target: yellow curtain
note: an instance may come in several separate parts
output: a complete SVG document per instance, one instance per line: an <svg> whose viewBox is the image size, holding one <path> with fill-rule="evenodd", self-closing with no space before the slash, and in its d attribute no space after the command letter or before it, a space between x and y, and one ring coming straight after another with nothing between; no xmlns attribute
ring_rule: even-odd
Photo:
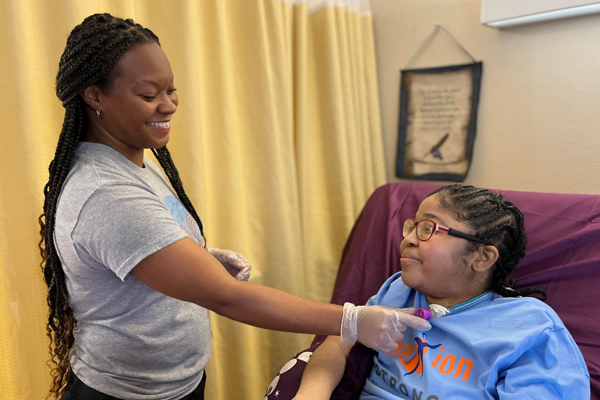
<svg viewBox="0 0 600 400"><path fill-rule="evenodd" d="M152 29L159 36L174 70L181 105L172 123L170 148L188 193L205 224L208 241L214 247L234 249L246 255L253 265L251 280L319 301L329 301L343 246L357 216L370 193L385 181L372 26L367 0L326 1L308 0L124 0L68 1L0 0L0 40L4 61L0 64L2 121L0 155L0 338L0 390L2 399L43 399L49 385L45 290L39 265L37 216L42 212L42 190L65 112L54 94L54 78L69 31L91 13L106 12L132 19ZM265 331L212 315L213 344L208 370L207 399L261 399L268 384L288 358L309 344L311 336Z"/></svg>

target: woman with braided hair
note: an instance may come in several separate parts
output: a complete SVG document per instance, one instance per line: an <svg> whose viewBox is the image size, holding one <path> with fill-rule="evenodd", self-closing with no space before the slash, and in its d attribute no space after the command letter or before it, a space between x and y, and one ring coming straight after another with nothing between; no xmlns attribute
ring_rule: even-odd
<svg viewBox="0 0 600 400"><path fill-rule="evenodd" d="M421 333L409 327L393 351L379 351L373 358L373 366L361 392L355 395L362 400L420 399L425 400L458 399L566 399L581 400L590 398L590 377L582 355L574 340L556 313L541 300L523 296L537 294L546 299L545 292L533 288L518 290L507 276L524 256L527 242L522 212L501 195L485 189L456 184L440 188L428 196L421 204L414 219L403 221L403 240L401 244L401 271L389 278L367 304L419 309L416 314L430 320L433 329ZM300 388L294 400L328 400L342 377L351 346L334 337L328 337L315 351L305 369Z"/></svg>
<svg viewBox="0 0 600 400"><path fill-rule="evenodd" d="M186 193L167 148L171 120L178 104L172 69L156 35L141 25L106 14L94 14L72 30L60 61L55 90L65 109L64 121L45 189L44 213L40 216L42 267L48 290L49 317L47 327L54 367L51 396L56 399L190 400L204 398L205 366L209 358L210 336L208 309L232 319L264 328L303 333L341 335L345 342L359 342L378 350L392 350L408 326L428 330L429 323L415 316L383 307L343 307L306 300L278 290L247 282L249 266L243 255L206 248L202 223ZM165 174L144 155L144 149L152 149Z"/></svg>

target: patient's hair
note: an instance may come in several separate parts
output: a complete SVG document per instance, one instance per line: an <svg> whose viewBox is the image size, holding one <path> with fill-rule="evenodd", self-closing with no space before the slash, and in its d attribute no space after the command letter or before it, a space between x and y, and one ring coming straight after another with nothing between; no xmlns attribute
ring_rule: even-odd
<svg viewBox="0 0 600 400"><path fill-rule="evenodd" d="M474 236L493 243L499 252L499 256L493 268L490 285L491 289L506 297L526 296L537 293L541 295L544 301L547 297L544 291L534 288L514 289L515 281L507 276L525 255L527 241L523 215L517 207L498 193L494 193L488 190L459 184L455 184L439 188L428 196L436 194L442 207L448 211L454 213L457 219L468 224L475 232ZM467 250L472 251L483 244L469 242Z"/></svg>
<svg viewBox="0 0 600 400"><path fill-rule="evenodd" d="M84 109L85 105L81 94L85 88L95 85L106 91L110 90L115 71L115 67L126 52L137 46L152 43L160 44L157 36L151 31L129 19L125 20L106 14L96 14L88 17L71 31L64 51L60 60L56 83L56 92L65 109L64 121L54 157L49 167L49 179L44 188L44 210L39 220L41 227L41 237L40 246L44 278L48 288L47 302L50 310L46 328L50 341L51 362L55 365L51 372L53 380L49 395L57 399L62 398L70 370L69 351L73 344L73 332L76 322L68 302L68 294L65 284L65 276L55 247L54 238L55 218L58 200L63 184L67 177L78 144L86 134L88 122ZM169 153L166 147L152 150L168 177L180 200L196 221L203 237L203 226L191 202L186 195L178 173Z"/></svg>

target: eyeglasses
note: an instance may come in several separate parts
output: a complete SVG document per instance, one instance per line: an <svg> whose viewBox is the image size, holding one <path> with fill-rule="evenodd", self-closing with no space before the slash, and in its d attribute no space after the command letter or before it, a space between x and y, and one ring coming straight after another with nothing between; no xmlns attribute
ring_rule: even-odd
<svg viewBox="0 0 600 400"><path fill-rule="evenodd" d="M403 229L403 237L405 238L412 233L412 232L416 227L416 236L421 241L428 241L436 232L441 231L445 232L449 235L480 243L487 245L493 245L490 242L465 233L450 228L444 227L429 219L424 219L418 222L412 219L408 219L404 222Z"/></svg>

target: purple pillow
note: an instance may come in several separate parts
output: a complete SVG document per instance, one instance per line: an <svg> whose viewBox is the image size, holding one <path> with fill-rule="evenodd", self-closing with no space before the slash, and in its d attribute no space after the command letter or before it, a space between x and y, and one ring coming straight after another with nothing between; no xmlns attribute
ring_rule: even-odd
<svg viewBox="0 0 600 400"><path fill-rule="evenodd" d="M264 400L291 400L296 394L299 387L302 375L309 359L318 344L315 344L309 348L300 352L284 365L268 387L265 395Z"/></svg>
<svg viewBox="0 0 600 400"><path fill-rule="evenodd" d="M377 353L373 350L368 348L360 344L356 344L352 349L348 358L344 374L339 384L332 394L331 400L357 400L359 397L367 377L371 370L373 365L373 358ZM282 367L280 371L268 387L264 400L291 400L297 393L303 373L308 361L316 348L320 345L326 336L319 336L315 340L310 348L304 350L297 354Z"/></svg>

